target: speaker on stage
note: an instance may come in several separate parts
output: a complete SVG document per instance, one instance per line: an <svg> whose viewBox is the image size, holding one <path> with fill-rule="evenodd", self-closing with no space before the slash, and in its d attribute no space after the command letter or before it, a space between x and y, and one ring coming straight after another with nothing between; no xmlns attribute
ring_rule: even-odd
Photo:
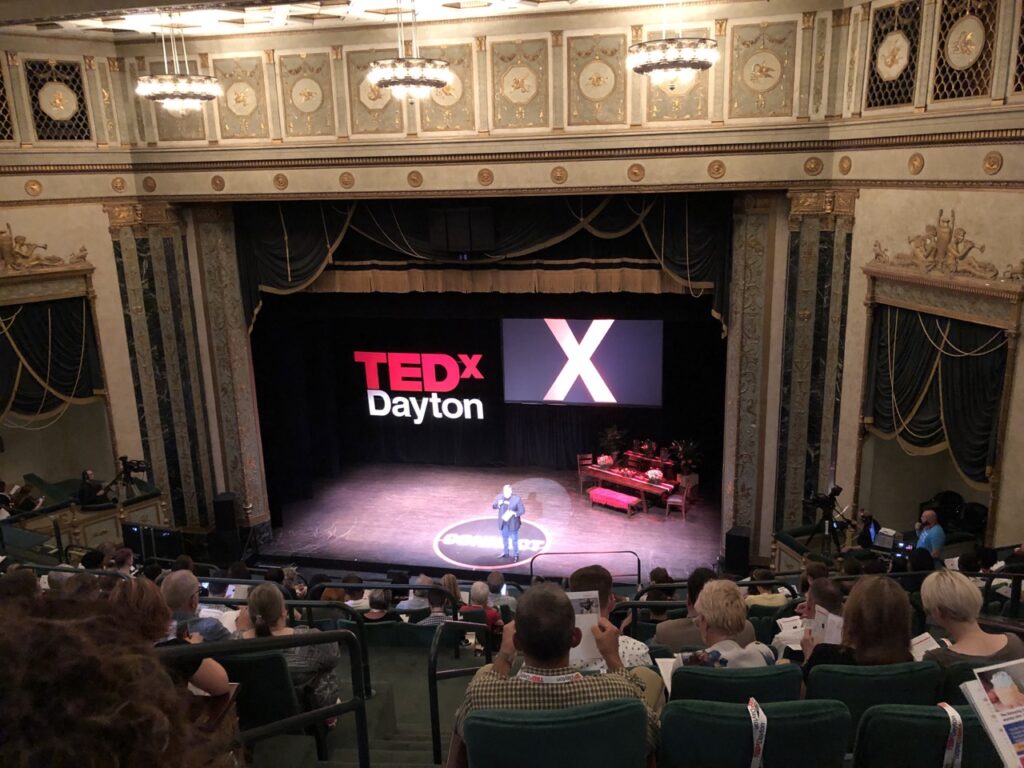
<svg viewBox="0 0 1024 768"><path fill-rule="evenodd" d="M725 557L724 566L726 573L742 576L748 575L749 569L750 543L751 536L749 527L735 526L726 533L725 544Z"/></svg>
<svg viewBox="0 0 1024 768"><path fill-rule="evenodd" d="M213 499L215 528L210 537L210 553L212 558L219 563L226 563L236 561L241 558L241 542L236 517L237 496L229 491L218 495Z"/></svg>

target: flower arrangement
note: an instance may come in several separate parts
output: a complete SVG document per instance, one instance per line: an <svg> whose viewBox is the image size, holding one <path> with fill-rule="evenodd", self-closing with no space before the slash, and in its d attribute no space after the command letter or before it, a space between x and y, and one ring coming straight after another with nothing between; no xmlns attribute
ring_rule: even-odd
<svg viewBox="0 0 1024 768"><path fill-rule="evenodd" d="M609 467L614 464L614 460L612 456L607 454L602 454L597 457L596 462L599 467Z"/></svg>
<svg viewBox="0 0 1024 768"><path fill-rule="evenodd" d="M655 468L647 470L646 474L648 481L654 483L658 483L662 481L664 476L662 470Z"/></svg>

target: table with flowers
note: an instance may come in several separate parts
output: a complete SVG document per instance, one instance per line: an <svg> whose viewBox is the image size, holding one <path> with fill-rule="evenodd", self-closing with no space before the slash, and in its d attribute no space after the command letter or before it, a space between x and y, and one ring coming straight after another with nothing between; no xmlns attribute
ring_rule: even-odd
<svg viewBox="0 0 1024 768"><path fill-rule="evenodd" d="M658 469L654 468L646 471L628 467L617 466L606 461L602 462L603 457L598 457L598 463L584 467L584 474L595 479L601 488L606 484L627 488L639 492L644 512L648 512L647 494L654 495L663 502L665 498L676 490L678 483L665 480L663 473Z"/></svg>

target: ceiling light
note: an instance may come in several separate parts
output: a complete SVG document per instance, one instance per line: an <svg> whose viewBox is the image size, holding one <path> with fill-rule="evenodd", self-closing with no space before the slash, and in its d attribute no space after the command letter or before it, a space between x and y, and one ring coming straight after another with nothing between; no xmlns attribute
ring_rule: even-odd
<svg viewBox="0 0 1024 768"><path fill-rule="evenodd" d="M453 81L449 62L441 59L420 58L416 30L415 0L412 0L411 11L412 15L411 36L409 54L392 58L375 60L370 63L367 79L374 87L389 88L396 97L401 98L407 97L426 98L432 90L445 87ZM406 52L405 31L403 17L404 11L400 0L397 18L398 52Z"/></svg>
<svg viewBox="0 0 1024 768"><path fill-rule="evenodd" d="M219 97L223 92L218 81L215 77L190 72L183 32L179 25L168 24L161 28L161 40L163 52L163 74L139 76L135 93L141 97L160 104L165 110L179 117L200 110L203 103ZM164 31L165 27L170 33L170 58ZM177 29L178 41L174 38ZM180 40L180 55L177 49Z"/></svg>
<svg viewBox="0 0 1024 768"><path fill-rule="evenodd" d="M692 82L698 73L708 69L720 59L716 41L710 38L696 37L666 38L633 44L628 49L627 64L637 74L650 75L653 83L659 85L675 81L682 85Z"/></svg>

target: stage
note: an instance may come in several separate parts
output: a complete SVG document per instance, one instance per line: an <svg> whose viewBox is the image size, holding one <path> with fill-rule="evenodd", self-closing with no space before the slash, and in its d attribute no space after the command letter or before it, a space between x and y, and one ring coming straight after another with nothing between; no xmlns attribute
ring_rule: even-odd
<svg viewBox="0 0 1024 768"><path fill-rule="evenodd" d="M345 561L350 569L372 571L387 567L428 568L433 571L489 571L497 567L519 576L530 574L530 559L540 553L591 552L629 549L639 556L644 581L653 567L662 566L680 580L696 566L712 564L720 550L720 514L716 499L705 489L701 499L689 505L686 521L676 510L668 520L660 503L652 499L649 513L639 512L630 518L618 511L591 505L587 496L579 494L576 472L534 468L472 468L407 464L367 464L348 468L341 476L318 485L312 499L286 505L281 529L275 531L273 543L260 547L263 555L294 558L299 563L325 559ZM501 543L495 512L489 506L504 484L509 482L525 504L519 563L500 559ZM559 556L544 554L535 561L533 573L560 577L587 563L600 562L621 579L636 579L636 558L631 555Z"/></svg>

